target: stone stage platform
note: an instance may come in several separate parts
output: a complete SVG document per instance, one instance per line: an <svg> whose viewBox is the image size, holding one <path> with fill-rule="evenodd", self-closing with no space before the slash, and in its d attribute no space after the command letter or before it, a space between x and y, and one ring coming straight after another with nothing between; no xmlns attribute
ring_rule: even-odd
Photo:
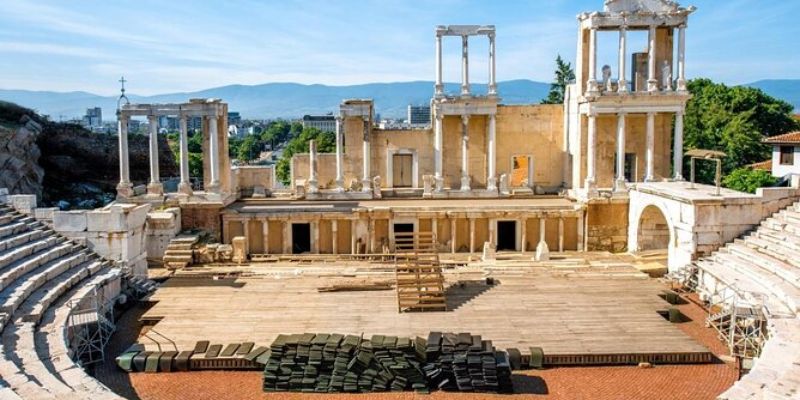
<svg viewBox="0 0 800 400"><path fill-rule="evenodd" d="M620 364L629 355L651 355L649 359L673 362L702 362L710 360L710 352L656 312L670 306L658 296L665 286L612 256L602 260L560 255L546 264L527 261L507 261L499 265L474 265L446 270L448 312L398 313L394 290L378 291L318 292L317 287L350 280L393 280L392 266L368 266L363 263L269 264L219 268L217 272L234 270L244 272L239 278L213 280L207 277L179 277L170 279L151 298L158 303L144 314L143 320L158 321L149 334L138 341L150 349L158 349L154 342L159 342L163 351L171 350L170 339L182 350L192 348L197 340L208 340L214 343L254 342L258 345L269 345L279 333L330 332L371 335L426 336L429 331L470 332L491 340L500 348L517 347L527 354L530 346L542 347L547 357L561 357L562 364ZM485 285L485 276L491 276L499 282L493 286Z"/></svg>

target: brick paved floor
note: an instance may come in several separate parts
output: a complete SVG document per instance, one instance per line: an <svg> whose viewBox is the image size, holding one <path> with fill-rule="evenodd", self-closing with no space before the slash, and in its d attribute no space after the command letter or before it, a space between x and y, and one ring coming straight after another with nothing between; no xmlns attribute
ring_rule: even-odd
<svg viewBox="0 0 800 400"><path fill-rule="evenodd" d="M124 374L110 363L96 370L96 377L127 398L147 400L208 399L221 400L232 399L307 399L312 400L332 398L336 400L357 399L454 399L525 398L555 400L578 399L647 399L651 400L686 399L713 399L731 385L737 378L737 371L733 365L721 362L707 365L659 365L649 369L634 367L586 367L554 368L541 371L518 371L514 377L515 395L460 394L437 392L430 395L417 395L413 393L397 393L358 395L306 395L294 393L265 394L261 392L261 372L204 371L162 374ZM678 308L693 321L680 324L681 329L717 354L725 354L725 348L717 339L714 331L704 326L705 310L691 302ZM135 323L143 309L134 309L126 314L119 322L121 326L130 326L114 336L109 353L116 354L133 341L141 328Z"/></svg>

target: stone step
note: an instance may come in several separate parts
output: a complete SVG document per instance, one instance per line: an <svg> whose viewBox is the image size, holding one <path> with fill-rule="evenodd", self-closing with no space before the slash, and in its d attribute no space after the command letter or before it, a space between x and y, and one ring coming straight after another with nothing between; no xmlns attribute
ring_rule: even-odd
<svg viewBox="0 0 800 400"><path fill-rule="evenodd" d="M754 268L749 265L749 260L742 259L734 254L720 251L714 254L715 259L740 272L761 286L765 289L761 293L774 296L786 305L793 313L797 312L800 305L800 290L777 276L759 268Z"/></svg>
<svg viewBox="0 0 800 400"><path fill-rule="evenodd" d="M60 276L48 282L43 286L26 301L32 304L20 310L22 320L26 322L33 322L38 324L44 311L48 308L61 296L82 280L97 273L102 270L109 267L109 263L104 261L96 260L90 260L75 268L70 269Z"/></svg>
<svg viewBox="0 0 800 400"><path fill-rule="evenodd" d="M47 281L80 264L87 260L88 254L84 252L72 253L34 271L22 277L9 286L0 293L0 312L13 314L24 301L30 295Z"/></svg>
<svg viewBox="0 0 800 400"><path fill-rule="evenodd" d="M55 246L65 240L62 238L52 236L41 238L29 243L24 244L20 246L7 251L0 255L0 270L8 266L13 263L35 254L41 251Z"/></svg>
<svg viewBox="0 0 800 400"><path fill-rule="evenodd" d="M189 249L173 249L168 247L165 252L165 255L183 255L191 257L193 254L193 250Z"/></svg>
<svg viewBox="0 0 800 400"><path fill-rule="evenodd" d="M46 231L39 229L27 231L14 235L9 236L1 240L0 241L0 252L6 251L38 239L46 235Z"/></svg>
<svg viewBox="0 0 800 400"><path fill-rule="evenodd" d="M43 265L79 249L72 243L63 243L59 245L36 254L23 261L11 266L0 273L0 291L9 286L13 281Z"/></svg>
<svg viewBox="0 0 800 400"><path fill-rule="evenodd" d="M735 288L736 291L741 294L747 293L768 294L769 290L760 283L743 274L738 270L733 268L727 263L722 263L710 257L696 261L697 266L706 273L709 274L725 285ZM782 302L776 300L770 303L769 307L774 313L783 312L792 312L790 308Z"/></svg>
<svg viewBox="0 0 800 400"><path fill-rule="evenodd" d="M768 272L776 275L796 287L800 287L800 270L795 267L780 260L770 255L771 251L767 250L762 252L752 249L746 245L744 241L737 239L733 243L728 245L727 248L731 253L735 254L744 260L749 260L754 264Z"/></svg>

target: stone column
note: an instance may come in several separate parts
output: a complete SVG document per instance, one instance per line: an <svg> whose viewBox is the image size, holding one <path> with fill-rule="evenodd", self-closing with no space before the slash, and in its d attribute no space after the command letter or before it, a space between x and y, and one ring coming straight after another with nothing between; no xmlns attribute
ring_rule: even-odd
<svg viewBox="0 0 800 400"><path fill-rule="evenodd" d="M468 36L463 34L462 39L462 75L461 96L469 96L470 94L469 74L468 57Z"/></svg>
<svg viewBox="0 0 800 400"><path fill-rule="evenodd" d="M319 188L317 178L317 157L316 140L309 140L309 177L307 187L307 192L311 194L319 192Z"/></svg>
<svg viewBox="0 0 800 400"><path fill-rule="evenodd" d="M475 222L474 218L469 218L469 251L470 253L474 253L475 249Z"/></svg>
<svg viewBox="0 0 800 400"><path fill-rule="evenodd" d="M588 115L587 153L586 157L587 161L587 175L585 179L584 188L588 191L592 192L595 188L596 180L596 170L595 172L596 164L595 160L596 144L596 115L594 111L590 111Z"/></svg>
<svg viewBox="0 0 800 400"><path fill-rule="evenodd" d="M615 192L622 192L626 191L626 186L624 170L625 168L626 128L626 115L623 111L617 114L618 121L617 128L617 158L615 186Z"/></svg>
<svg viewBox="0 0 800 400"><path fill-rule="evenodd" d="M332 220L331 220L332 242L332 253L335 255L339 254L338 249L338 220L334 219Z"/></svg>
<svg viewBox="0 0 800 400"><path fill-rule="evenodd" d="M191 185L189 180L190 176L189 172L188 151L188 137L187 118L185 115L181 115L179 119L180 141L180 182L178 186L178 191L187 195L192 195L192 190Z"/></svg>
<svg viewBox="0 0 800 400"><path fill-rule="evenodd" d="M435 191L440 192L443 190L443 156L442 152L443 142L443 115L437 110L435 110L434 131L434 158L435 170L434 174L435 182Z"/></svg>
<svg viewBox="0 0 800 400"><path fill-rule="evenodd" d="M369 218L368 223L368 240L367 238L368 243L367 248L368 246L369 253L375 253L375 221L373 218Z"/></svg>
<svg viewBox="0 0 800 400"><path fill-rule="evenodd" d="M230 224L233 222L230 220L223 220L222 225L222 243L226 244L230 244L231 243L230 230Z"/></svg>
<svg viewBox="0 0 800 400"><path fill-rule="evenodd" d="M488 167L487 176L487 191L493 192L497 191L496 166L496 114L490 114L489 117L488 138L487 145L487 162Z"/></svg>
<svg viewBox="0 0 800 400"><path fill-rule="evenodd" d="M577 227L577 242L576 246L578 251L584 251L584 212L580 212L578 216Z"/></svg>
<svg viewBox="0 0 800 400"><path fill-rule="evenodd" d="M336 183L335 192L344 192L344 184L342 164L343 160L343 144L342 140L343 130L342 128L343 120L341 116L336 116L336 130L335 134L336 154Z"/></svg>
<svg viewBox="0 0 800 400"><path fill-rule="evenodd" d="M489 73L488 96L497 96L496 70L495 37L495 32L488 33L489 41Z"/></svg>
<svg viewBox="0 0 800 400"><path fill-rule="evenodd" d="M673 179L676 181L683 181L684 179L682 175L683 145L684 115L683 111L678 111L675 116L675 124L673 156Z"/></svg>
<svg viewBox="0 0 800 400"><path fill-rule="evenodd" d="M450 219L451 241L451 253L455 253L457 248L456 241L457 236L456 231L457 226L455 217L451 217Z"/></svg>
<svg viewBox="0 0 800 400"><path fill-rule="evenodd" d="M517 222L519 222L521 229L520 228L521 235L520 244L521 252L523 253L527 251L527 218L522 218Z"/></svg>
<svg viewBox="0 0 800 400"><path fill-rule="evenodd" d="M587 82L587 95L593 96L599 94L599 88L598 83L596 77L596 65L597 55L596 44L597 28L594 27L590 28L589 47L589 78Z"/></svg>
<svg viewBox="0 0 800 400"><path fill-rule="evenodd" d="M656 25L649 26L648 47L648 91L653 92L658 91L658 82L656 76Z"/></svg>
<svg viewBox="0 0 800 400"><path fill-rule="evenodd" d="M683 93L688 92L687 83L685 77L685 45L686 25L682 25L678 27L678 71L677 90Z"/></svg>
<svg viewBox="0 0 800 400"><path fill-rule="evenodd" d="M364 117L363 122L363 144L362 153L363 163L362 186L362 192L371 192L371 180L370 171L371 155L370 146L369 123L369 117Z"/></svg>
<svg viewBox="0 0 800 400"><path fill-rule="evenodd" d="M147 193L151 195L163 195L163 186L160 181L159 166L158 141L158 118L154 115L148 116L149 124L149 135L150 133L149 144L150 172L150 181L147 187Z"/></svg>
<svg viewBox="0 0 800 400"><path fill-rule="evenodd" d="M545 261L549 260L549 249L545 239L546 235L546 216L542 215L539 220L539 243L537 244L535 260L539 261Z"/></svg>
<svg viewBox="0 0 800 400"><path fill-rule="evenodd" d="M561 253L564 251L564 220L563 216L559 216L558 223L558 252Z"/></svg>
<svg viewBox="0 0 800 400"><path fill-rule="evenodd" d="M133 196L133 185L130 180L129 163L128 138L128 117L120 113L118 119L119 160L120 176L120 180L117 186L117 192L118 198L128 198Z"/></svg>
<svg viewBox="0 0 800 400"><path fill-rule="evenodd" d="M442 36L438 31L436 34L436 57L435 55L436 63L436 68L435 97L439 98L444 96L443 88L442 73Z"/></svg>
<svg viewBox="0 0 800 400"><path fill-rule="evenodd" d="M358 249L357 240L358 240L356 227L358 220L354 219L351 219L350 222L351 237L350 254L357 254L359 250Z"/></svg>
<svg viewBox="0 0 800 400"><path fill-rule="evenodd" d="M211 174L208 187L207 186L206 191L218 193L220 188L219 175L219 145L217 116L210 116L207 120L209 127L209 134L210 138L209 145L209 159L210 167L209 169Z"/></svg>
<svg viewBox="0 0 800 400"><path fill-rule="evenodd" d="M243 235L245 239L245 259L249 258L250 250L249 252L250 246L250 237L249 226L250 218L246 218L239 221L242 225L243 231Z"/></svg>
<svg viewBox="0 0 800 400"><path fill-rule="evenodd" d="M462 153L461 184L460 191L470 191L469 160L468 154L469 131L469 115L466 114L461 116L462 124Z"/></svg>
<svg viewBox="0 0 800 400"><path fill-rule="evenodd" d="M490 245L494 246L495 244L495 233L497 224L497 220L489 220L488 228L489 230L489 238Z"/></svg>
<svg viewBox="0 0 800 400"><path fill-rule="evenodd" d="M267 219L263 219L262 222L262 231L263 253L265 254L269 254L269 220Z"/></svg>
<svg viewBox="0 0 800 400"><path fill-rule="evenodd" d="M438 228L437 219L435 216L431 218L431 230L434 236L434 241L438 251L439 240L438 233Z"/></svg>
<svg viewBox="0 0 800 400"><path fill-rule="evenodd" d="M625 93L628 91L626 79L625 80L626 72L626 32L627 28L623 24L619 31L619 56L618 63L619 67L618 88L618 93Z"/></svg>
<svg viewBox="0 0 800 400"><path fill-rule="evenodd" d="M311 241L312 239L311 248L311 254L319 254L319 245L320 239L319 230L320 223L319 218L315 220L311 221L310 225L311 233Z"/></svg>
<svg viewBox="0 0 800 400"><path fill-rule="evenodd" d="M291 231L291 224L286 220L282 220L282 228L283 234L282 240L283 254L292 254Z"/></svg>
<svg viewBox="0 0 800 400"><path fill-rule="evenodd" d="M646 133L646 164L645 182L649 182L654 180L654 152L655 140L654 136L655 132L655 112L647 112Z"/></svg>

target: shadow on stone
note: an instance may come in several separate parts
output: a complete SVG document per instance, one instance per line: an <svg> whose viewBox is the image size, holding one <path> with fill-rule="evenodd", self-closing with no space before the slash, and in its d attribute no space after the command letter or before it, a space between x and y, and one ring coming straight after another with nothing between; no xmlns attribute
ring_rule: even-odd
<svg viewBox="0 0 800 400"><path fill-rule="evenodd" d="M518 374L512 374L512 380L515 394L532 394L545 395L549 394L547 384L543 378L539 376L535 376Z"/></svg>
<svg viewBox="0 0 800 400"><path fill-rule="evenodd" d="M497 279L488 278L489 282L488 284L486 280L465 280L459 281L448 287L445 291L446 302L448 311L452 311L457 309L500 283Z"/></svg>

